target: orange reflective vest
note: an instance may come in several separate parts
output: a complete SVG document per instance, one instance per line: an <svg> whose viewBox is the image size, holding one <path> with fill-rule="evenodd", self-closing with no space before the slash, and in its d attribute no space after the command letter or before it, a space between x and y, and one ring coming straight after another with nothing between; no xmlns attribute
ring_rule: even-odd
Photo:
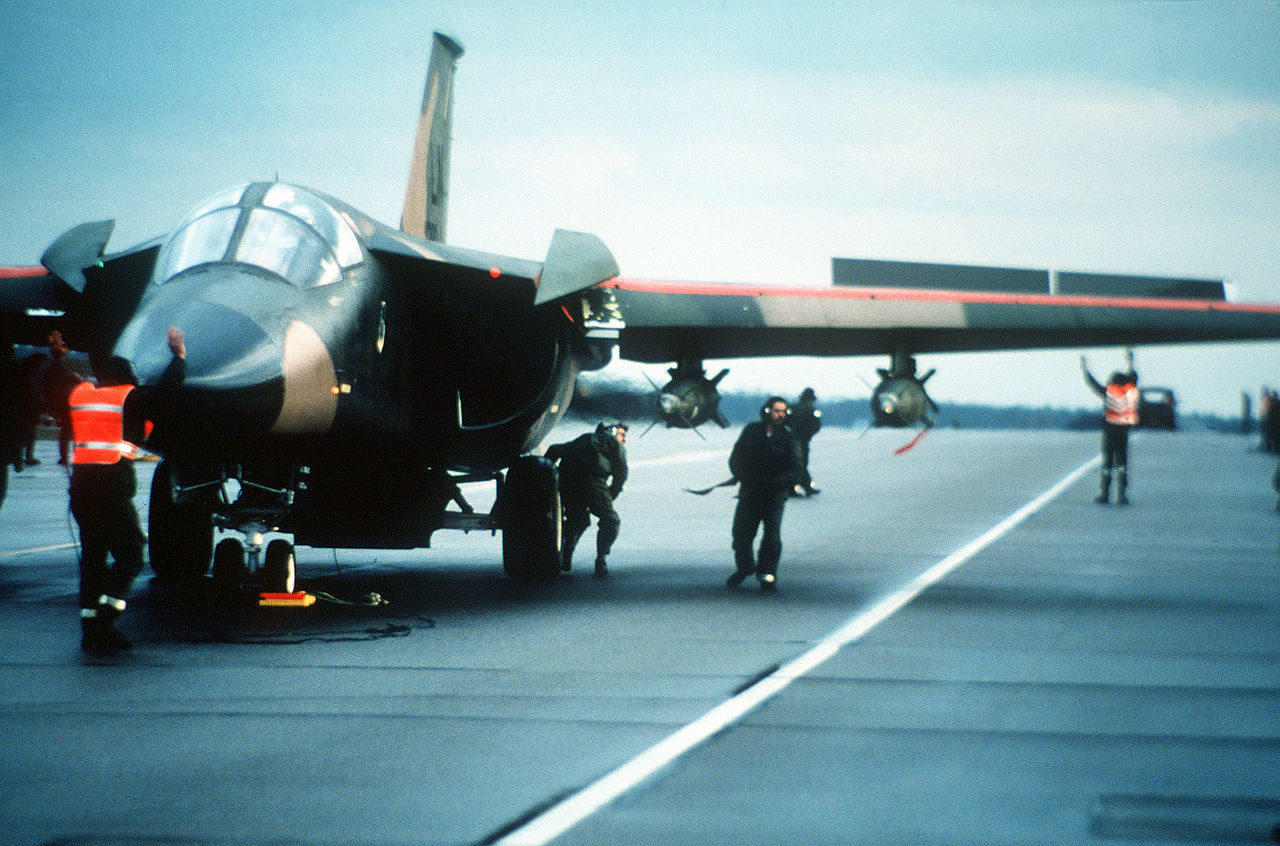
<svg viewBox="0 0 1280 846"><path fill-rule="evenodd" d="M82 382L70 393L69 402L74 444L73 463L77 465L86 464L115 464L123 457L132 458L137 454L136 447L123 438L124 419L123 408L125 399L134 386L128 385L99 388L88 382Z"/></svg>
<svg viewBox="0 0 1280 846"><path fill-rule="evenodd" d="M1106 389L1105 408L1105 421L1116 425L1133 426L1138 423L1140 393L1136 385L1132 383L1124 384L1109 384Z"/></svg>

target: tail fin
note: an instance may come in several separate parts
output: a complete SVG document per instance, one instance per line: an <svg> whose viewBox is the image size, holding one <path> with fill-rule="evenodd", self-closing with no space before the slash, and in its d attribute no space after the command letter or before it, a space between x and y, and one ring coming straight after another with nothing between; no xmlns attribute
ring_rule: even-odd
<svg viewBox="0 0 1280 846"><path fill-rule="evenodd" d="M434 36L425 89L402 215L401 230L405 233L441 242L445 240L451 138L452 84L456 61L463 53L463 48L457 41L437 31Z"/></svg>

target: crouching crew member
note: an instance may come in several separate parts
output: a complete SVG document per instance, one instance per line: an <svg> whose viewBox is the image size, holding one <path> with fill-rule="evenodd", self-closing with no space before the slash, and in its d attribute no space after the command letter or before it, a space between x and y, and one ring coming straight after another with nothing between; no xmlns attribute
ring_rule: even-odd
<svg viewBox="0 0 1280 846"><path fill-rule="evenodd" d="M618 422L610 425L600 423L594 432L584 434L571 441L550 446L544 455L550 460L559 462L559 480L564 519L562 569L569 572L575 546L590 524L590 515L595 515L597 522L597 553L595 563L595 576L607 576L607 557L619 534L621 521L613 503L622 491L628 475L628 467L625 446L628 428L626 423Z"/></svg>
<svg viewBox="0 0 1280 846"><path fill-rule="evenodd" d="M784 509L793 487L803 479L803 467L798 441L786 425L789 411L787 402L780 397L771 397L760 410L761 420L746 425L735 444L729 459L730 470L740 485L738 500L732 524L732 542L736 568L725 583L731 587L738 586L748 575L756 574L763 590L776 590L776 576L782 548L780 530ZM762 526L758 560L753 550L755 536Z"/></svg>
<svg viewBox="0 0 1280 846"><path fill-rule="evenodd" d="M130 586L142 568L144 539L133 500L137 487L133 464L137 449L125 437L126 400L136 391L142 400L156 388L136 389L128 362L114 357L93 362L98 384L83 381L70 393L69 404L74 446L70 487L70 507L80 531L80 612L82 627L81 649L92 652L108 652L131 648L131 643L113 625L124 609ZM181 331L171 329L168 343L174 357L156 389L180 383L185 374L185 348ZM114 562L108 567L108 553Z"/></svg>

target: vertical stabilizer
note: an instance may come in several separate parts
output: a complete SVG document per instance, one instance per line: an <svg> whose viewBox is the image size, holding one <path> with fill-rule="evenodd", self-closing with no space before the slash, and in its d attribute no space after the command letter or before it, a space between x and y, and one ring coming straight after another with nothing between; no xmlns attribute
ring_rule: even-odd
<svg viewBox="0 0 1280 846"><path fill-rule="evenodd" d="M445 240L451 139L452 83L457 59L463 54L463 48L456 40L436 31L434 38L401 220L401 230L405 233L441 242Z"/></svg>

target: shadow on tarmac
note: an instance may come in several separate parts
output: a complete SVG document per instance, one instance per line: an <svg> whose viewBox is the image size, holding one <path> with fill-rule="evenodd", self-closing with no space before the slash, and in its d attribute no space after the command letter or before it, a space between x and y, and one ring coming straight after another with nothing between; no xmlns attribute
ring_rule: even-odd
<svg viewBox="0 0 1280 846"><path fill-rule="evenodd" d="M129 632L135 641L154 644L289 644L366 641L407 636L435 628L439 619L552 612L558 609L635 611L651 605L670 609L687 604L691 610L715 601L744 606L828 607L846 609L870 600L873 588L864 584L851 591L847 583L838 587L810 574L788 583L785 572L778 593L763 594L751 579L738 589L726 589L721 571L701 565L615 566L608 578L595 579L588 564L545 584L522 585L491 566L366 565L300 579L298 589L318 597L311 607L259 607L257 589L249 585L228 596L208 577L180 585L145 575L136 582L129 609Z"/></svg>

